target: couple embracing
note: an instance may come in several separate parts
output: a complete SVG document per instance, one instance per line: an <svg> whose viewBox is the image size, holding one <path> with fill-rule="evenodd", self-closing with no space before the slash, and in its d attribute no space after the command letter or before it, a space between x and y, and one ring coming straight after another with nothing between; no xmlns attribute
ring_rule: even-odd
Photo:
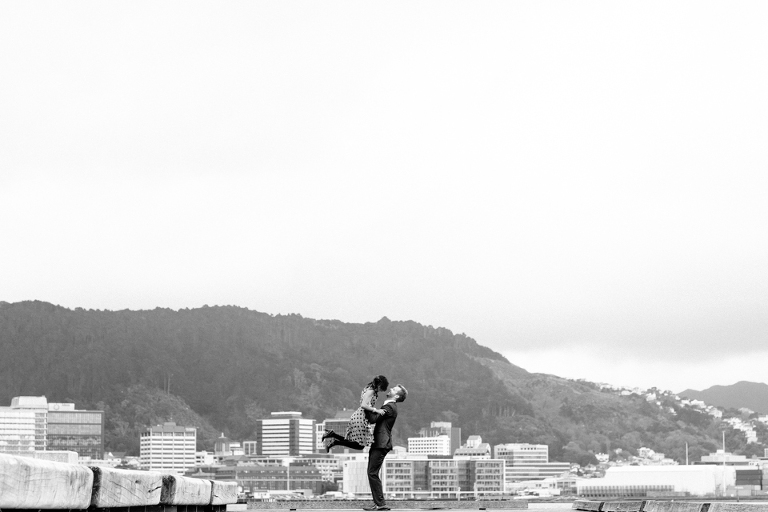
<svg viewBox="0 0 768 512"><path fill-rule="evenodd" d="M400 384L390 388L386 377L378 375L362 390L360 406L351 417L344 438L331 430L326 430L323 436L323 443L327 452L334 446L342 446L360 451L366 446L370 446L367 473L374 505L363 509L370 511L386 511L391 509L385 503L379 471L388 452L392 450L392 428L398 415L397 404L405 400L408 393L407 389ZM379 391L386 391L386 398L380 410L375 407Z"/></svg>

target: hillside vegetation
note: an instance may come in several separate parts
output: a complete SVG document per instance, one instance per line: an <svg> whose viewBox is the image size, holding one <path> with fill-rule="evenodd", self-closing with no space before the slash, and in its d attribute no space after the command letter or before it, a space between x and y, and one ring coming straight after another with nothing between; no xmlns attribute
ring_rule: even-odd
<svg viewBox="0 0 768 512"><path fill-rule="evenodd" d="M570 381L553 376L529 373L465 335L412 322L394 322L384 318L374 323L356 324L304 318L299 315L275 316L233 306L175 310L127 311L73 310L42 302L0 303L0 404L18 395L46 395L50 401L74 401L79 408L101 408L107 412L107 449L138 453L138 432L146 426L170 419L200 428L200 446L209 448L220 431L237 440L251 437L256 420L278 410L296 410L319 420L332 416L337 409L356 407L362 387L378 372L387 375L392 383L403 383L411 391L395 427L396 444L403 444L431 421L451 421L462 429L463 437L479 433L487 443L530 442L549 444L551 460L590 462L594 453L622 449L631 454L643 445L684 461L685 442L689 442L691 458L717 449L720 423L705 414L647 402L645 398L619 396L588 383ZM747 450L738 433L729 433L729 447L737 452Z"/></svg>

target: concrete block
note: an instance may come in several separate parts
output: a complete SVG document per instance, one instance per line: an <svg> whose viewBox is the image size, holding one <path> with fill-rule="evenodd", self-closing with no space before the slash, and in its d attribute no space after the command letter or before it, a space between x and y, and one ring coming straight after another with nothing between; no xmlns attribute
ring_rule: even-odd
<svg viewBox="0 0 768 512"><path fill-rule="evenodd" d="M233 481L217 481L215 480L210 482L212 483L212 488L210 504L213 505L224 505L237 503L237 483Z"/></svg>
<svg viewBox="0 0 768 512"><path fill-rule="evenodd" d="M600 512L602 508L604 502L600 501L584 500L575 500L571 509L592 512Z"/></svg>
<svg viewBox="0 0 768 512"><path fill-rule="evenodd" d="M93 495L91 505L100 508L110 508L159 505L162 489L162 474L157 472L132 470L116 469L104 467L90 467L94 475Z"/></svg>
<svg viewBox="0 0 768 512"><path fill-rule="evenodd" d="M160 504L175 505L209 505L211 500L212 492L212 484L209 480L173 475L164 475L162 478L163 485L160 500Z"/></svg>
<svg viewBox="0 0 768 512"><path fill-rule="evenodd" d="M646 502L642 512L703 512L703 510L705 503L701 502L673 501L665 501L651 500Z"/></svg>
<svg viewBox="0 0 768 512"><path fill-rule="evenodd" d="M85 509L90 505L94 474L85 466L0 454L0 509Z"/></svg>
<svg viewBox="0 0 768 512"><path fill-rule="evenodd" d="M746 503L712 502L709 508L709 512L768 512L768 503Z"/></svg>
<svg viewBox="0 0 768 512"><path fill-rule="evenodd" d="M601 510L604 512L641 512L643 508L644 501L608 501L604 502Z"/></svg>

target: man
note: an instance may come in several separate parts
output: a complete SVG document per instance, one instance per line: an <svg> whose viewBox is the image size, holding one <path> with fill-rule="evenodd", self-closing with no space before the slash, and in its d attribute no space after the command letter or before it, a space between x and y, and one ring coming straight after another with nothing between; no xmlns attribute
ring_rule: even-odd
<svg viewBox="0 0 768 512"><path fill-rule="evenodd" d="M390 389L387 394L381 410L376 419L373 435L373 442L370 448L367 473L374 503L374 506L363 508L367 511L389 511L384 499L382 484L379 475L379 471L388 452L392 450L392 429L397 417L397 404L404 401L408 393L407 389L399 383Z"/></svg>

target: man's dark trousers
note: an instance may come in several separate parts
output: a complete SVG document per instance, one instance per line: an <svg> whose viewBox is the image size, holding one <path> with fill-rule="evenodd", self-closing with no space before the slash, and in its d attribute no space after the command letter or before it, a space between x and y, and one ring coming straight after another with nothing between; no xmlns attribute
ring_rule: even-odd
<svg viewBox="0 0 768 512"><path fill-rule="evenodd" d="M383 492L382 483L379 474L380 469L386 456L390 450L388 449L372 447L369 451L368 469L367 471L369 483L373 500L377 506L384 506L385 502Z"/></svg>
<svg viewBox="0 0 768 512"><path fill-rule="evenodd" d="M368 473L368 478L372 496L374 502L377 507L386 507L383 493L382 484L379 475L379 471L382 466L385 456L393 449L392 440L392 428L397 417L397 402L386 402L382 407L383 413L376 417L373 435L373 442L369 450Z"/></svg>

